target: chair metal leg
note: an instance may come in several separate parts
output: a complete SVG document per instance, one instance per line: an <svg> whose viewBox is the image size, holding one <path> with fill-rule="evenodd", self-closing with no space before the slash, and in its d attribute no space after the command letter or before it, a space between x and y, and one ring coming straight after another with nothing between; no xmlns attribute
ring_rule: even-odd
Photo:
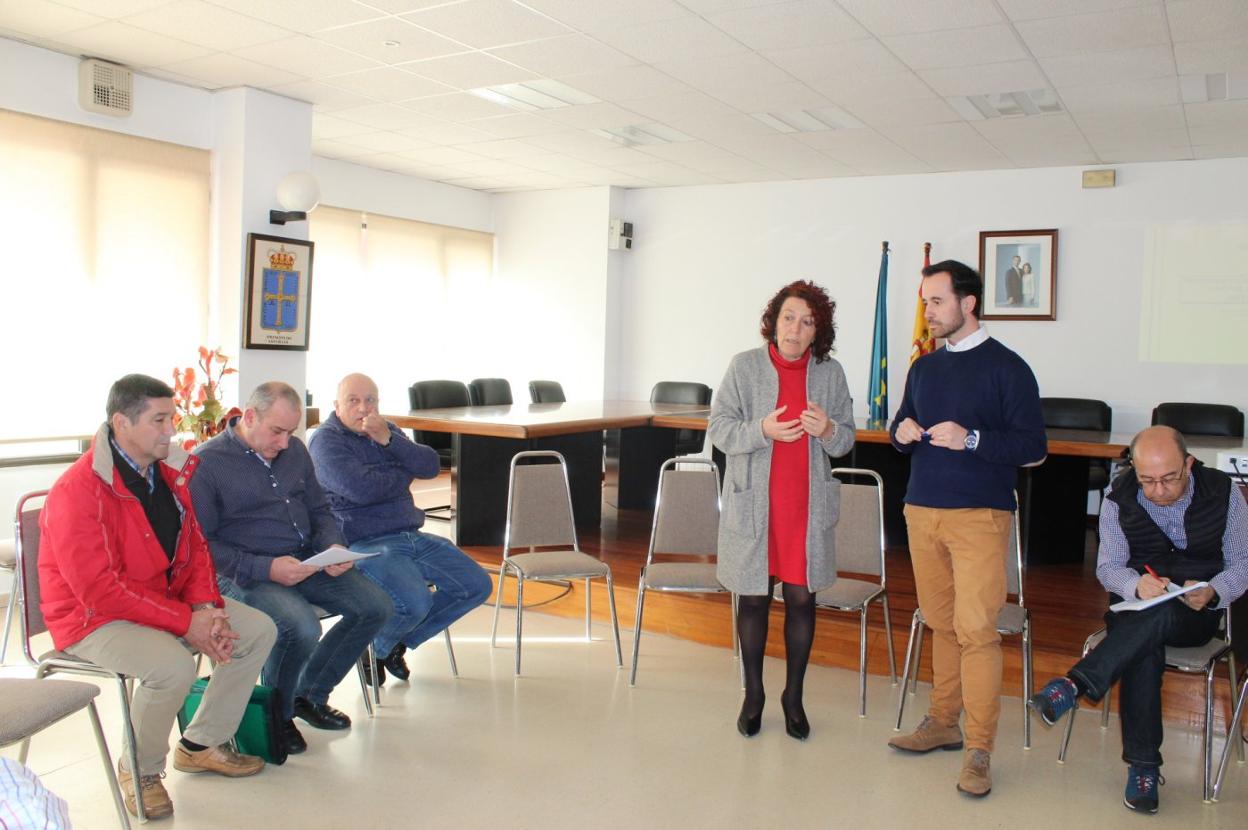
<svg viewBox="0 0 1248 830"><path fill-rule="evenodd" d="M866 691L867 649L867 611L870 603L864 603L860 610L860 632L859 655L860 660L859 673L859 690L860 694L859 717L866 718Z"/></svg>
<svg viewBox="0 0 1248 830"><path fill-rule="evenodd" d="M1239 668L1236 659L1234 651L1228 653L1228 681L1230 689L1230 700L1234 701L1236 698L1238 672ZM1240 764L1245 763L1244 740L1238 740L1233 742L1237 750L1237 759ZM1233 732L1228 729L1228 742Z"/></svg>
<svg viewBox="0 0 1248 830"><path fill-rule="evenodd" d="M644 608L645 588L645 576L644 571L639 581L637 602L635 615L634 636L631 671L629 685L635 687L639 655L639 646L641 634Z"/></svg>
<svg viewBox="0 0 1248 830"><path fill-rule="evenodd" d="M370 663L371 673L371 688L373 701L376 706L380 706L380 672L379 662L376 651L371 641L365 654Z"/></svg>
<svg viewBox="0 0 1248 830"><path fill-rule="evenodd" d="M521 675L521 648L522 628L523 606L523 590L524 578L523 574L517 573L517 580L516 623L515 638L515 676Z"/></svg>
<svg viewBox="0 0 1248 830"><path fill-rule="evenodd" d="M131 678L118 677L118 683L122 706L122 716L126 753L135 793L136 810L137 818L140 824L144 824L148 821L142 797L141 772L137 755L137 740L133 723L131 708Z"/></svg>
<svg viewBox="0 0 1248 830"><path fill-rule="evenodd" d="M87 709L92 725L95 738L112 796L122 830L130 830L130 823L119 784L115 773L105 737L94 701L88 701Z"/></svg>
<svg viewBox="0 0 1248 830"><path fill-rule="evenodd" d="M1075 718L1080 708L1077 702L1071 710L1065 728L1062 740L1059 747L1059 752L1057 761L1060 765L1065 763L1067 753L1069 745L1073 732Z"/></svg>
<svg viewBox="0 0 1248 830"><path fill-rule="evenodd" d="M1214 772L1212 764L1213 744L1213 728L1214 694L1213 682L1216 669L1216 662L1208 668L1205 674L1205 721L1202 736L1203 741L1202 798L1203 802L1211 802L1213 798L1213 784Z"/></svg>
<svg viewBox="0 0 1248 830"><path fill-rule="evenodd" d="M1027 705L1032 693L1033 682L1032 673L1032 644L1030 615L1026 612L1024 617L1022 637L1023 665L1023 683L1022 708L1024 739L1023 748L1027 750L1031 749L1031 719L1029 710Z"/></svg>
<svg viewBox="0 0 1248 830"><path fill-rule="evenodd" d="M502 600L506 564L500 564L496 592L496 600L493 618L493 623L491 637L491 646L496 647L496 635Z"/></svg>
<svg viewBox="0 0 1248 830"><path fill-rule="evenodd" d="M884 617L887 650L889 661L890 680L893 687L897 686L898 682L896 667L893 638L891 624L891 616L888 601L887 592L882 595L881 601Z"/></svg>
<svg viewBox="0 0 1248 830"><path fill-rule="evenodd" d="M914 664L913 660L915 645L916 628L919 624L917 612L912 618L910 634L908 641L897 709L894 731L900 731L907 695L907 690Z"/></svg>
<svg viewBox="0 0 1248 830"><path fill-rule="evenodd" d="M361 661L357 658L356 663L357 676L361 689L366 711L369 718L374 717L374 711L373 702L370 693L369 684L365 676ZM370 660L372 657L371 644L364 656ZM376 677L377 667L375 661L373 664L374 677Z"/></svg>
<svg viewBox="0 0 1248 830"><path fill-rule="evenodd" d="M452 675L454 677L458 678L459 676L456 659L448 626L443 632L445 645Z"/></svg>
<svg viewBox="0 0 1248 830"><path fill-rule="evenodd" d="M592 642L591 621L591 602L592 596L590 578L585 578L585 638L587 642Z"/></svg>
<svg viewBox="0 0 1248 830"><path fill-rule="evenodd" d="M609 570L606 575L606 580L611 619L617 656L617 667L622 668L623 664L621 644L612 577Z"/></svg>
<svg viewBox="0 0 1248 830"><path fill-rule="evenodd" d="M1226 744L1223 749L1213 790L1212 800L1216 802L1219 798L1225 775L1230 759L1231 743L1238 744L1241 754L1243 750L1243 741L1240 732L1246 700L1248 700L1248 673L1246 671L1243 684L1234 707L1231 719L1228 723ZM1234 694L1231 699L1236 700Z"/></svg>
<svg viewBox="0 0 1248 830"><path fill-rule="evenodd" d="M926 629L925 623L920 622L917 627L917 637L914 656L914 667L911 676L910 687L909 694L914 695L917 691L917 687L919 668L921 664L921 657L924 645Z"/></svg>

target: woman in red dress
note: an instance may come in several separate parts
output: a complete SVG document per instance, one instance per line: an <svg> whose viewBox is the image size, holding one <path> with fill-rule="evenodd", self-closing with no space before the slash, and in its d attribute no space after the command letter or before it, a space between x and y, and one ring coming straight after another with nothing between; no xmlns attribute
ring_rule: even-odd
<svg viewBox="0 0 1248 830"><path fill-rule="evenodd" d="M719 538L718 575L721 582L738 596L738 629L747 690L736 728L747 737L758 733L765 699L762 677L770 604L775 582L780 581L785 605L786 686L781 698L787 734L804 740L811 730L802 703L804 677L813 639L815 617L814 592L830 586L836 577L833 529L839 515L839 488L827 459L848 454L854 439L852 405L842 368L830 355L835 335L834 304L821 287L798 280L774 295L762 316L761 333L766 345L735 356L717 394L708 429L710 439L727 457Z"/></svg>

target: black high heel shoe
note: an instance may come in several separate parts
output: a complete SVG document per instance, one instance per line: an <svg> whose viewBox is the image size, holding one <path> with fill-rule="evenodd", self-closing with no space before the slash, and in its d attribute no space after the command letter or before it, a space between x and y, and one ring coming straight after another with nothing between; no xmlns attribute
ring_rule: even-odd
<svg viewBox="0 0 1248 830"><path fill-rule="evenodd" d="M749 738L757 735L761 729L761 719L763 707L761 702L758 712L752 716L747 714L746 708L749 703L743 703L741 711L737 720L737 729L742 736Z"/></svg>
<svg viewBox="0 0 1248 830"><path fill-rule="evenodd" d="M786 734L798 740L806 740L810 734L810 725L800 701L791 707L788 701L788 693L786 689L781 696L781 703L784 716Z"/></svg>

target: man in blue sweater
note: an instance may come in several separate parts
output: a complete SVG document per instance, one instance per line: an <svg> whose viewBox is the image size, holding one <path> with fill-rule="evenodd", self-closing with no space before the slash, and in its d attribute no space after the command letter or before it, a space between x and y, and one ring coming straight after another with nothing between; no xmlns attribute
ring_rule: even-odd
<svg viewBox="0 0 1248 830"><path fill-rule="evenodd" d="M378 414L378 388L365 374L350 374L339 383L334 412L317 430L310 441L309 451L331 509L351 550L383 554L358 562L357 569L391 595L397 613L376 636L373 645L383 667L400 680L408 679L409 671L403 656L485 601L492 591L492 582L484 570L448 540L421 532L425 514L412 503L411 480L435 478L441 468L435 450L414 442Z"/></svg>
<svg viewBox="0 0 1248 830"><path fill-rule="evenodd" d="M977 319L982 300L982 280L976 270L950 259L924 268L921 290L927 323L934 337L947 339L945 348L919 358L909 370L903 399L891 429L893 445L912 458L905 510L919 606L933 633L933 689L928 713L915 731L889 741L896 750L918 753L964 748L959 716L966 712L965 754L956 789L979 798L991 792L990 762L1000 710L1002 662L997 620L1006 598L1006 558L1018 467L1039 462L1046 456L1046 438L1036 379L1022 358L989 336Z"/></svg>

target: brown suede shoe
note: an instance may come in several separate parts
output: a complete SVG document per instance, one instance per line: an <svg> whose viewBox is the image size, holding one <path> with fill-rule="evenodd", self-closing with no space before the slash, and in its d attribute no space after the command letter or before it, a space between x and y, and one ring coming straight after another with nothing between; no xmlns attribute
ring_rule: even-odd
<svg viewBox="0 0 1248 830"><path fill-rule="evenodd" d="M172 802L161 780L163 773L156 775L141 775L140 780L143 803L147 819L163 818L173 814ZM133 776L118 764L118 779L126 808L131 815L138 817Z"/></svg>
<svg viewBox="0 0 1248 830"><path fill-rule="evenodd" d="M987 751L980 749L968 749L965 754L962 768L958 779L957 790L968 796L982 798L990 793L992 784L990 770L990 755Z"/></svg>
<svg viewBox="0 0 1248 830"><path fill-rule="evenodd" d="M189 773L214 772L227 777L244 777L253 775L261 771L266 763L259 757L237 753L226 744L208 748L195 752L191 752L179 742L174 753L173 766L179 771Z"/></svg>
<svg viewBox="0 0 1248 830"><path fill-rule="evenodd" d="M935 750L958 750L963 748L963 739L961 731L956 725L947 727L942 725L930 716L924 716L918 727L911 733L895 737L888 742L888 746L901 751L915 753L925 753Z"/></svg>

